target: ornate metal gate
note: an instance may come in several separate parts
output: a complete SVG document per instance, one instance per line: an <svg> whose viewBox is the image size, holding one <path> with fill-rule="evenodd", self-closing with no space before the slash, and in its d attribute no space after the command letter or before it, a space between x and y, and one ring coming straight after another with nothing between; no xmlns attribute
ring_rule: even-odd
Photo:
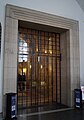
<svg viewBox="0 0 84 120"><path fill-rule="evenodd" d="M18 107L22 108L25 107L27 108L28 107L41 105L57 103L61 103L61 71L60 52L60 34L51 32L52 33L38 30L28 29L23 28L19 28L18 43L18 73L17 84L18 102Z"/></svg>

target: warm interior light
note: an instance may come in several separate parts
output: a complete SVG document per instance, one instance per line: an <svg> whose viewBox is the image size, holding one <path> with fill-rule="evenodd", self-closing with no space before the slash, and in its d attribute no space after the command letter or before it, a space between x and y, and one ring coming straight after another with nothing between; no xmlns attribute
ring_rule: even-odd
<svg viewBox="0 0 84 120"><path fill-rule="evenodd" d="M38 48L37 47L36 52L38 52Z"/></svg>
<svg viewBox="0 0 84 120"><path fill-rule="evenodd" d="M47 53L47 50L45 50L45 53Z"/></svg>
<svg viewBox="0 0 84 120"><path fill-rule="evenodd" d="M49 71L53 70L52 69L51 65L49 65Z"/></svg>
<svg viewBox="0 0 84 120"><path fill-rule="evenodd" d="M49 37L49 40L51 40L51 37Z"/></svg>
<svg viewBox="0 0 84 120"><path fill-rule="evenodd" d="M42 64L41 66L41 70L43 68Z"/></svg>
<svg viewBox="0 0 84 120"><path fill-rule="evenodd" d="M30 64L30 70L32 66Z"/></svg>
<svg viewBox="0 0 84 120"><path fill-rule="evenodd" d="M52 51L50 49L49 53L52 54Z"/></svg>
<svg viewBox="0 0 84 120"><path fill-rule="evenodd" d="M27 74L26 73L26 70L28 69L24 68L23 69L23 73Z"/></svg>
<svg viewBox="0 0 84 120"><path fill-rule="evenodd" d="M45 81L41 81L41 86L44 86L45 85Z"/></svg>

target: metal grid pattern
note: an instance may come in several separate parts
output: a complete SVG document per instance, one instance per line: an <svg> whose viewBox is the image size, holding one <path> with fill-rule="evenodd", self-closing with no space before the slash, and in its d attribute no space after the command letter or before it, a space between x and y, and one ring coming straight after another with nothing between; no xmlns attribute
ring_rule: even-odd
<svg viewBox="0 0 84 120"><path fill-rule="evenodd" d="M28 29L23 28L19 28L18 43L18 73L17 84L18 102L18 107L22 107L20 108L27 107L25 108L29 107L41 105L57 103L61 103L61 74L60 49L60 34L47 32L38 30Z"/></svg>

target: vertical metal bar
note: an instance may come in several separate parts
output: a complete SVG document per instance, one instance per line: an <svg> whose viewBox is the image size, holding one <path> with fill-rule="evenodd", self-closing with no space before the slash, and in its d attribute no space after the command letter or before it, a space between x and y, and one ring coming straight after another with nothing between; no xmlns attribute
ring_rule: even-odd
<svg viewBox="0 0 84 120"><path fill-rule="evenodd" d="M28 94L29 94L28 91L28 61L27 64L27 69L26 67L27 71L26 76L27 74L26 79L26 89L25 93L26 97L26 105L28 108L28 97L29 99ZM29 53L28 52L28 54L29 54Z"/></svg>
<svg viewBox="0 0 84 120"><path fill-rule="evenodd" d="M58 37L58 34L57 34L57 51L58 51L58 54L57 54L57 61L59 62L57 63L57 71L59 71L59 73L57 73L57 80L59 80L59 84L57 84L57 90L58 90L58 86L60 90L59 91L57 91L57 96L59 98L58 100L59 100L59 102L61 103L61 71L60 70L62 69L60 68L61 66L60 66L60 54L59 53L60 53L60 39L59 39L60 33ZM59 66L59 67L58 66ZM59 85L59 86L58 85ZM59 94L58 94L59 93Z"/></svg>
<svg viewBox="0 0 84 120"><path fill-rule="evenodd" d="M52 41L52 57L51 55L52 59L52 104L53 102L53 38ZM52 38L52 33L51 36Z"/></svg>
<svg viewBox="0 0 84 120"><path fill-rule="evenodd" d="M18 83L19 79L18 76L18 72L19 62L17 59L17 112L19 108L19 98L18 100L19 96L19 87ZM19 29L18 32L18 50L17 55L18 57L17 58L19 59Z"/></svg>
<svg viewBox="0 0 84 120"><path fill-rule="evenodd" d="M61 58L60 59L60 104L61 102ZM60 49L60 33L59 35L59 51ZM61 57L61 53L60 52L60 57Z"/></svg>
<svg viewBox="0 0 84 120"><path fill-rule="evenodd" d="M35 106L36 104L36 66L37 58L37 54L35 50L35 64L34 62L35 66L35 72L34 70L35 74ZM35 39L35 44L37 47L37 43ZM36 35L37 35L37 34L36 33ZM37 48L36 47L36 49L37 49Z"/></svg>
<svg viewBox="0 0 84 120"><path fill-rule="evenodd" d="M26 91L27 101L27 105L29 108L29 100L30 102L29 98L30 100L29 92L30 91L28 91L30 86L29 85L29 77L28 76L29 76L28 72L29 74L29 70L28 61L27 63L27 79L26 83L27 81L26 87ZM28 50L28 57L30 55ZM27 32L29 30L28 28ZM29 37L29 32L28 35ZM29 48L30 50L30 45ZM29 40L29 38L27 39ZM29 42L30 41L28 41L28 42ZM28 58L29 60L29 57Z"/></svg>
<svg viewBox="0 0 84 120"><path fill-rule="evenodd" d="M35 106L36 104L36 53L35 55Z"/></svg>
<svg viewBox="0 0 84 120"><path fill-rule="evenodd" d="M43 93L43 102L45 105L45 87L46 86L42 85ZM43 36L44 40L43 38L43 44L42 42L43 46L43 50L45 50L45 44L44 46L45 41L44 38L45 40L45 35L44 34L46 33L42 32L44 33ZM45 82L45 55L43 56L44 58L44 64L43 62L44 66L44 81L42 82Z"/></svg>
<svg viewBox="0 0 84 120"><path fill-rule="evenodd" d="M56 102L58 102L57 99L57 34L55 35L56 47Z"/></svg>
<svg viewBox="0 0 84 120"><path fill-rule="evenodd" d="M30 68L31 70L31 107L32 105L32 67ZM31 63L31 67L32 65L32 53L30 53ZM32 29L31 31L31 43L32 41ZM31 44L31 49L33 49L32 42Z"/></svg>
<svg viewBox="0 0 84 120"><path fill-rule="evenodd" d="M38 77L37 82L37 106L39 102L39 62L37 66L37 70L38 74L37 72ZM39 37L40 33L39 35L39 29L38 32L38 58L40 55L39 51L40 53L40 42Z"/></svg>
<svg viewBox="0 0 84 120"><path fill-rule="evenodd" d="M40 65L39 66L39 73L40 71L39 80L40 84L39 85L40 89L39 87L40 92L39 97L40 100L39 101L41 106L41 72ZM40 49L40 62L41 64L41 34L39 30L39 37Z"/></svg>
<svg viewBox="0 0 84 120"><path fill-rule="evenodd" d="M39 31L37 31L37 39L38 43L37 41L38 47L38 51L37 49L38 52L36 58L37 63L36 64L36 105L38 105L38 86L39 74L38 75L39 71L39 68L38 70L39 65L38 61L39 51Z"/></svg>
<svg viewBox="0 0 84 120"><path fill-rule="evenodd" d="M49 102L49 52L48 54L48 104ZM48 35L48 50L46 51L49 51L49 32Z"/></svg>
<svg viewBox="0 0 84 120"><path fill-rule="evenodd" d="M24 107L23 95L23 78L22 76L21 78L21 83L22 95L22 106ZM22 63L22 75L23 77L23 61Z"/></svg>

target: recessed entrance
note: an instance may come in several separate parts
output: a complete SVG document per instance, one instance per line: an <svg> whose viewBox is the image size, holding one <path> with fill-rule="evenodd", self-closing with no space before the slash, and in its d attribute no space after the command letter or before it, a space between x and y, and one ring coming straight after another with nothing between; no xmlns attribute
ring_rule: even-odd
<svg viewBox="0 0 84 120"><path fill-rule="evenodd" d="M7 4L6 7L5 25L4 48L4 61L3 86L3 95L7 94L5 93L13 92L18 94L18 105L23 105L23 107L28 106L26 107L31 106L45 104L43 105L51 103L56 102L64 104L71 107L75 104L74 103L73 91L75 88L79 88L80 84L79 82L80 78L80 72L79 68L80 68L79 40L79 28L78 21L54 15L41 12L34 10L28 9L10 5ZM19 33L20 32L26 37L19 36L23 38L24 38L23 42L18 43L22 40L21 39L18 41L18 30L19 22L17 21L25 21L29 24L27 26L25 23L25 28L27 28L25 32L27 34L26 36L24 35L24 31L19 30ZM53 44L57 44L57 39L59 39L60 47L58 47L60 50L58 55L56 50L55 54L53 49L57 49L57 46ZM60 52L61 50L61 78L57 76L58 72L60 76L60 69L58 68L58 64L60 68ZM23 89L21 93L20 89L18 84L18 93L17 90L17 81L23 85L19 86ZM28 32L29 25L31 25L31 27L35 30L30 30L30 35ZM30 40L30 44L26 42L28 42L28 34L31 36ZM41 35L44 31L44 35L42 35L45 39L45 41L41 39ZM18 73L22 74L18 76L18 81L17 79L17 66L18 67ZM28 94L24 91L28 91L30 94L28 98ZM23 80L23 78L25 82L19 82L19 81ZM21 44L26 47L20 47ZM46 39L46 34L48 34L49 35ZM45 26L47 26L46 32L45 30ZM58 33L60 33L58 38L57 32ZM37 26L35 29L35 24L37 24ZM43 47L43 51L42 52L41 47ZM51 71L50 73L49 68L50 66ZM49 40L49 37L52 37L50 39L52 40ZM52 47L50 47L49 49L50 43ZM19 72L20 68L22 72ZM32 33L35 31L37 33ZM56 79L54 77L54 73L55 75ZM58 89L61 88L61 91ZM34 24L30 24L31 23L35 23ZM52 31L54 32L56 33L52 33ZM51 36L49 34L53 34ZM53 39L55 39L55 43L54 41ZM41 42L45 42L43 43L41 44ZM30 63L28 61L29 59ZM5 105L4 102L3 105ZM5 108L5 106L2 107ZM51 43L49 42L52 41ZM21 50L20 52L18 51ZM18 63L17 61L18 58ZM48 63L51 62L50 64ZM56 70L58 69L59 71ZM61 82L61 87L60 85ZM48 92L46 91L49 90ZM53 95L56 94L55 96Z"/></svg>
<svg viewBox="0 0 84 120"><path fill-rule="evenodd" d="M47 32L39 30L30 29L26 28L19 28L18 43L18 80L17 84L18 90L18 108L26 108L34 106L38 106L51 104L56 103L61 103L61 64L60 44L60 35L59 33Z"/></svg>

